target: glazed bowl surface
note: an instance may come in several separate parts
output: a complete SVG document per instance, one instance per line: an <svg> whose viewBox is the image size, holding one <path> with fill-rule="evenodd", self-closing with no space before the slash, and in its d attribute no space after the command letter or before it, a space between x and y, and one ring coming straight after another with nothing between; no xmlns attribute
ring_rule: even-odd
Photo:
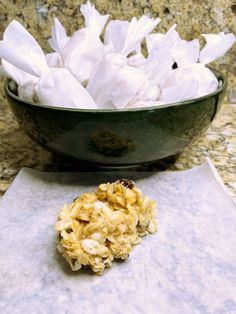
<svg viewBox="0 0 236 314"><path fill-rule="evenodd" d="M117 167L137 165L151 163L163 158L177 154L187 145L207 130L219 109L226 89L227 81L223 74L215 70L212 70L219 82L219 86L216 91L208 95L198 98L158 107L150 107L135 109L111 110L95 110L73 109L54 107L26 101L18 97L11 89L10 79L5 82L5 92L13 113L19 124L30 137L30 138L50 151L68 158L98 166Z"/></svg>

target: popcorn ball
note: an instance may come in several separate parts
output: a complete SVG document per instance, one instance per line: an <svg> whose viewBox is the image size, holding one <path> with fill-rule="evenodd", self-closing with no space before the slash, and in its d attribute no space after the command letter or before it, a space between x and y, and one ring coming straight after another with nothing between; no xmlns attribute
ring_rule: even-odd
<svg viewBox="0 0 236 314"><path fill-rule="evenodd" d="M113 183L106 183L100 184L95 192L82 194L75 199L72 204L64 206L59 214L58 219L55 225L59 240L58 249L70 265L72 270L76 271L84 267L90 267L95 274L101 275L106 267L111 267L113 260L117 259L126 260L133 246L141 242L141 237L149 233L153 234L157 231L156 212L156 203L147 196L142 197L142 192L135 185L133 181L126 179L121 179Z"/></svg>

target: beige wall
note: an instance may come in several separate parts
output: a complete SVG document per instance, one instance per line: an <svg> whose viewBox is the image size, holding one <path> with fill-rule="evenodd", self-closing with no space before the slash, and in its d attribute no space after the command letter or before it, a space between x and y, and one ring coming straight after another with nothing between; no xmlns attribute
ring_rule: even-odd
<svg viewBox="0 0 236 314"><path fill-rule="evenodd" d="M159 32L165 32L175 21L178 25L178 32L186 39L198 38L201 33L216 33L222 31L236 33L236 0L180 0L176 1L150 0L94 0L93 2L101 13L110 13L112 18L123 19L129 19L133 16L140 16L144 13L149 14L155 17L159 16L162 20L158 27ZM79 9L80 4L86 1L64 0L55 0L45 1L41 0L31 1L24 1L0 0L0 38L5 28L12 19L22 22L39 42L46 51L48 48L45 39L49 38L53 15L59 18L70 34L78 28L83 22ZM236 44L226 55L212 65L213 66L227 75L229 82L227 97L227 101L236 103Z"/></svg>

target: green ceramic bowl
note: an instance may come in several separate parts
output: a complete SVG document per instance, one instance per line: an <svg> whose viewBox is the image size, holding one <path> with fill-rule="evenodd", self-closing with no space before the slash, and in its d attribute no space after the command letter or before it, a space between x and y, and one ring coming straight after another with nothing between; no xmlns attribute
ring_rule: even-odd
<svg viewBox="0 0 236 314"><path fill-rule="evenodd" d="M205 132L214 118L220 107L227 86L226 77L217 71L213 70L219 82L219 88L214 92L204 97L158 107L150 107L138 109L110 110L91 110L69 109L38 104L23 100L16 96L9 86L10 80L5 82L5 92L14 114L19 124L34 141L51 151L58 154L84 162L90 162L97 166L118 167L135 165L154 162L158 160L178 153L195 138Z"/></svg>

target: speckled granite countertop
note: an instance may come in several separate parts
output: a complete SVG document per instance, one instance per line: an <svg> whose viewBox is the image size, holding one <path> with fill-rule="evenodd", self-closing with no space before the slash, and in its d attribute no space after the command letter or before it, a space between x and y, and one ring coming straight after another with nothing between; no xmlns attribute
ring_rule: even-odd
<svg viewBox="0 0 236 314"><path fill-rule="evenodd" d="M218 33L222 31L236 33L236 4L235 0L195 0L191 1L187 0L178 1L174 0L170 1L162 0L90 0L103 15L109 13L112 19L130 20L134 16L139 17L144 14L161 18L161 22L157 27L158 32L166 32L175 22L177 25L177 29L179 33L184 39L189 40L195 38L200 38L202 33ZM53 17L58 17L70 36L76 30L84 24L80 11L80 5L88 0L44 0L26 1L14 0L0 1L0 39L8 24L14 19L22 23L36 39L45 51L50 51L47 41L51 33L51 27L53 23ZM233 46L227 54L210 65L223 73L228 77L228 87L225 99L230 103L236 103L236 45Z"/></svg>
<svg viewBox="0 0 236 314"><path fill-rule="evenodd" d="M144 14L150 14L154 17L158 16L163 20L158 27L160 32L166 31L175 21L178 25L178 30L183 38L188 39L199 37L201 33L236 32L235 23L236 5L234 0L225 0L187 1L189 0L167 2L163 0L127 0L123 1L119 0L110 1L104 0L94 0L93 2L101 13L110 13L111 18L124 19L129 19L133 16L140 16ZM162 162L155 166L155 169L183 170L200 164L205 161L205 156L209 156L213 161L225 183L236 196L236 129L235 125L236 115L236 105L223 105L217 117L205 136L196 141L182 152L177 158ZM32 142L19 128L11 113L3 94L2 80L0 78L0 196L4 193L20 169L24 166L46 171L79 169L78 165L71 165L67 162L60 160ZM46 41L50 36L50 29L55 15L59 18L70 34L84 23L79 10L80 4L86 2L82 0L58 0L16 1L10 0L8 1L0 1L1 12L0 17L0 38L6 26L14 19L20 21L35 37L46 51L49 51ZM235 55L236 44L226 55L212 65L226 74L229 80L226 102L236 102L235 78Z"/></svg>
<svg viewBox="0 0 236 314"><path fill-rule="evenodd" d="M161 161L150 169L159 170L167 169L170 170L181 170L190 168L205 162L205 156L210 156L223 180L230 190L232 194L236 195L236 129L235 125L236 115L236 105L226 104L222 106L212 125L205 135L194 142L175 158L171 158L166 161ZM4 193L18 172L23 167L28 167L43 171L63 171L82 170L80 165L71 164L67 161L61 160L31 141L28 137L18 126L12 114L5 98L2 91L0 97L0 196Z"/></svg>

